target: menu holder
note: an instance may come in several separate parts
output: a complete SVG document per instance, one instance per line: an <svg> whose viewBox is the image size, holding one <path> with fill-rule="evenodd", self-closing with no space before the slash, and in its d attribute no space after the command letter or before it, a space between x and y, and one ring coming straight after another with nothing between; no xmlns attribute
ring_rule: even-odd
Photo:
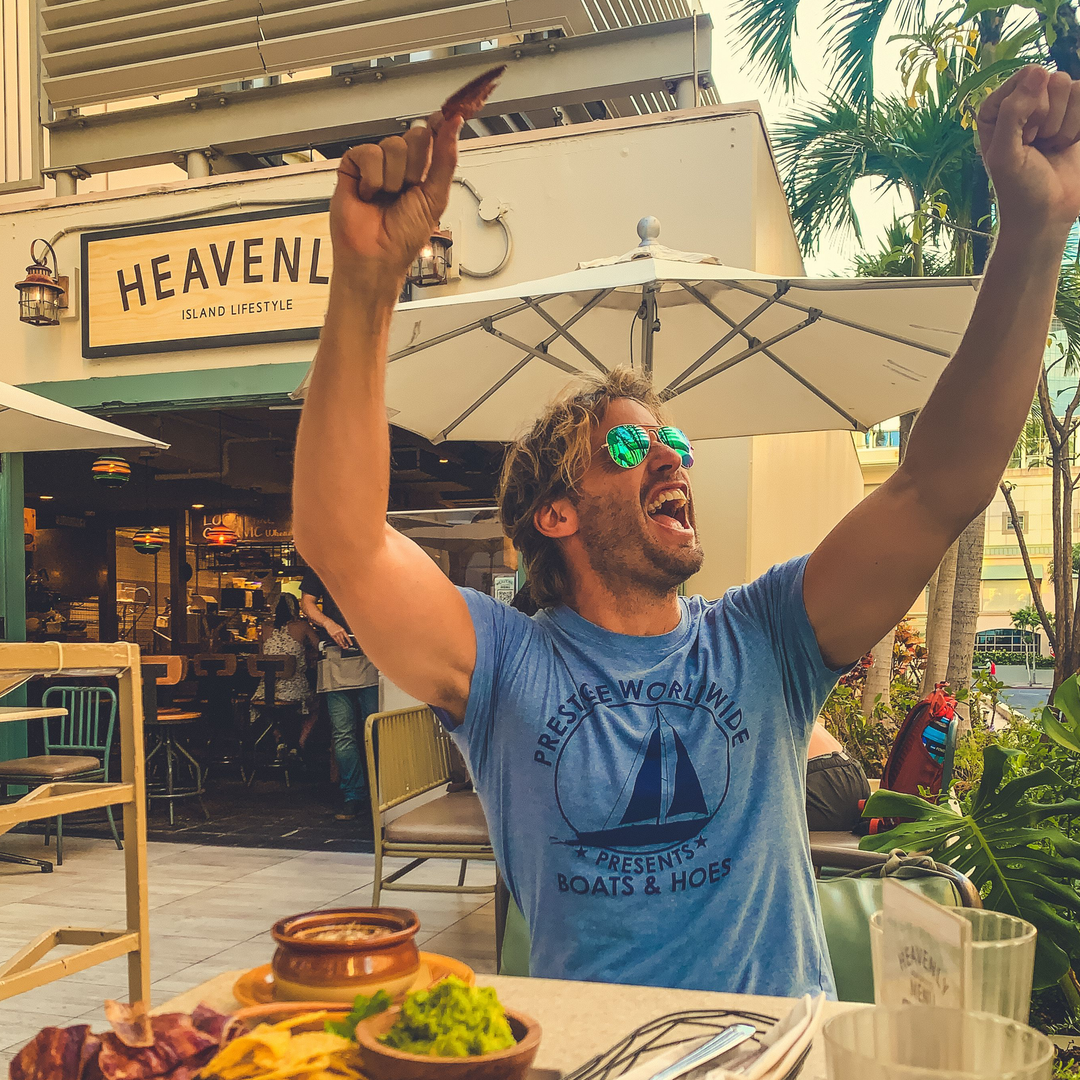
<svg viewBox="0 0 1080 1080"><path fill-rule="evenodd" d="M876 1004L888 1006L909 1004L966 1009L970 1000L972 977L972 928L969 922L949 909L905 887L894 879L886 878L883 884L882 939L880 954L874 961L881 969L875 974Z"/></svg>

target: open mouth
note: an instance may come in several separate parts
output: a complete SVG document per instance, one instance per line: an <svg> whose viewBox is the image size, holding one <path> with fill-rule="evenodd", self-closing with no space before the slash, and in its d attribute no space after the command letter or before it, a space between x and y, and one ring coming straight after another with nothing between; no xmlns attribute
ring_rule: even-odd
<svg viewBox="0 0 1080 1080"><path fill-rule="evenodd" d="M689 503L684 493L676 489L669 489L662 492L645 508L647 516L661 526L686 531L691 531L688 515Z"/></svg>

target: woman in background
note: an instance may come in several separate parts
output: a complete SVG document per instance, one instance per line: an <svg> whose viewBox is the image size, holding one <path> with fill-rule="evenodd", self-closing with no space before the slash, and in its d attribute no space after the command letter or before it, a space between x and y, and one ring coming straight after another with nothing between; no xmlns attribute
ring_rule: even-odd
<svg viewBox="0 0 1080 1080"><path fill-rule="evenodd" d="M273 626L263 628L260 652L266 656L292 656L296 658L296 672L292 677L276 679L275 703L298 702L303 718L298 740L301 752L318 718L318 705L307 673L317 657L318 640L313 629L301 616L298 599L290 593L282 593L276 605ZM265 703L265 680L259 685L250 703L256 707ZM287 752L281 733L277 732L279 757Z"/></svg>

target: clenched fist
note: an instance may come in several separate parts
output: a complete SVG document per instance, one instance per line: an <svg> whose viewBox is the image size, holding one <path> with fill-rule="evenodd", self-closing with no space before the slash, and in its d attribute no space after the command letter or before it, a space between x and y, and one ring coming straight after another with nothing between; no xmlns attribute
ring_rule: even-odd
<svg viewBox="0 0 1080 1080"><path fill-rule="evenodd" d="M457 158L457 143L462 121L459 117L446 121L438 111L429 118L427 127L413 127L403 135L384 138L378 145L366 144L351 148L341 159L335 191L330 205L330 226L335 268L402 281L411 262L438 224L447 204Z"/></svg>
<svg viewBox="0 0 1080 1080"><path fill-rule="evenodd" d="M1022 68L986 99L977 115L980 149L997 196L1001 230L1047 233L1063 238L1080 212L1080 84L1063 72L1051 73L1038 65Z"/></svg>

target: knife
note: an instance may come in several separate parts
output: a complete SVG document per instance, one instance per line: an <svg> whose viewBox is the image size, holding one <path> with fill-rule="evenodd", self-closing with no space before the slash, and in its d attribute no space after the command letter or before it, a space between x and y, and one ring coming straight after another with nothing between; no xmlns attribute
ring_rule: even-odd
<svg viewBox="0 0 1080 1080"><path fill-rule="evenodd" d="M671 1080L721 1055L746 1041L756 1034L756 1028L749 1024L736 1024L726 1028L697 1048L680 1058L672 1064L653 1075L649 1080Z"/></svg>

